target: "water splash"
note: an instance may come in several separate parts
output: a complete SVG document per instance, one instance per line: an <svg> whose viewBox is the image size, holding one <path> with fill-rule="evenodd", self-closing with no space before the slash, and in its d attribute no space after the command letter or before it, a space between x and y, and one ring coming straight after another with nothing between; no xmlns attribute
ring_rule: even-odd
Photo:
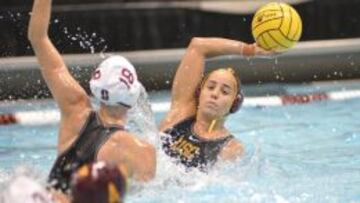
<svg viewBox="0 0 360 203"><path fill-rule="evenodd" d="M173 160L160 150L157 152L157 172L155 180L143 186L143 190L131 193L128 200L132 202L219 202L238 202L239 199L243 199L243 202L248 202L249 198L255 194L257 190L256 185L249 182L264 168L260 167L262 161L260 157L260 146L255 142L248 150L244 157L234 162L220 162L207 174L195 169L187 172L184 167L175 164ZM160 194L156 191L162 191Z"/></svg>
<svg viewBox="0 0 360 203"><path fill-rule="evenodd" d="M157 126L155 122L155 118L153 112L152 113L150 102L148 98L148 95L144 87L141 84L141 90L140 95L135 106L129 111L128 116L128 124L130 132L132 132L136 135L154 145L155 146L157 146L158 142L158 131Z"/></svg>
<svg viewBox="0 0 360 203"><path fill-rule="evenodd" d="M44 194L44 196L48 197L46 202L51 203L50 198L47 193L44 186L45 181L42 172L35 169L34 166L28 165L21 165L17 167L11 172L4 172L0 171L0 187L2 192L0 192L0 199L2 203L13 203L28 202L32 202L35 193L39 193Z"/></svg>
<svg viewBox="0 0 360 203"><path fill-rule="evenodd" d="M61 29L63 33L64 33L66 38L70 40L70 44L77 43L81 49L85 50L90 51L91 54L94 54L99 49L101 54L107 50L106 40L98 35L97 33L93 32L90 34L85 30L79 26L75 28L70 28L64 25ZM55 19L53 20L54 24L59 24L59 25L56 26L61 26L60 24L60 20L59 19Z"/></svg>

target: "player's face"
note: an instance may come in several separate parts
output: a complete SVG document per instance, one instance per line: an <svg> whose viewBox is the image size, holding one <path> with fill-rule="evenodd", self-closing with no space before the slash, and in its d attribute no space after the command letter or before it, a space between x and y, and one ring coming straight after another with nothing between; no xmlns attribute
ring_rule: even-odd
<svg viewBox="0 0 360 203"><path fill-rule="evenodd" d="M237 83L235 78L231 72L221 69L211 73L210 75L202 86L199 101L199 111L201 111L209 116L216 118L223 117L228 114L235 98L237 94Z"/></svg>

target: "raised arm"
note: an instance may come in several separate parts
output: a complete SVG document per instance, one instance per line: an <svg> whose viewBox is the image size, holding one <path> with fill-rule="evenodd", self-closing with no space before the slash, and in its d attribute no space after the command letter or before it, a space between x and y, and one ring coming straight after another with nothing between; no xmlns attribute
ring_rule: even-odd
<svg viewBox="0 0 360 203"><path fill-rule="evenodd" d="M172 88L172 94L171 109L167 117L171 119L172 111L178 117L180 113L182 118L183 116L194 114L196 110L196 102L194 98L194 93L201 80L204 71L205 61L206 58L223 55L236 55L253 56L256 54L269 54L254 44L249 44L239 41L221 38L193 38L188 47L177 70Z"/></svg>
<svg viewBox="0 0 360 203"><path fill-rule="evenodd" d="M50 40L48 34L48 30L51 12L51 0L34 0L33 8L28 30L28 36L41 68L42 74L54 98L57 102L63 114L71 113L74 108L79 108L79 105L89 105L89 100L86 93L69 72L65 64L63 59L55 47Z"/></svg>

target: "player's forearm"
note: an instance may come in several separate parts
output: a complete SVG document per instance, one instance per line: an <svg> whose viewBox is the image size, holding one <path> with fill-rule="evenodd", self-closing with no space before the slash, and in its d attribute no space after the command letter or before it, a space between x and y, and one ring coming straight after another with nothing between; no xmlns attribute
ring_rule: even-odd
<svg viewBox="0 0 360 203"><path fill-rule="evenodd" d="M223 55L236 55L253 56L255 53L255 46L252 44L248 44L244 42L229 39L223 38L200 38L196 37L198 38L193 38L190 45L191 46L200 51L207 57L211 57Z"/></svg>
<svg viewBox="0 0 360 203"><path fill-rule="evenodd" d="M38 41L44 39L48 37L48 30L51 12L51 0L34 0L33 9L32 9L30 21L28 31L28 37L33 46L36 46Z"/></svg>

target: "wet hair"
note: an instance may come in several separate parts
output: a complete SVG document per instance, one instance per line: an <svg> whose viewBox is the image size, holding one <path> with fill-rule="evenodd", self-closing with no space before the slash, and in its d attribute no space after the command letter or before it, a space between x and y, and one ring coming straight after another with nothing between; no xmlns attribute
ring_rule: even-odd
<svg viewBox="0 0 360 203"><path fill-rule="evenodd" d="M76 173L73 176L72 182L71 193L73 198L71 203L122 203L126 192L127 184L126 179L120 171L115 165L111 165L104 162L97 162L84 165L78 169Z"/></svg>
<svg viewBox="0 0 360 203"><path fill-rule="evenodd" d="M199 101L199 97L202 89L208 79L212 73L216 71L221 70L229 71L234 77L236 81L236 85L237 91L236 89L237 94L235 98L229 111L230 114L237 112L240 108L243 102L244 98L241 88L241 82L238 76L235 71L232 67L229 67L225 68L217 69L213 71L212 71L205 76L204 76L202 80L195 91L195 98L198 105Z"/></svg>

